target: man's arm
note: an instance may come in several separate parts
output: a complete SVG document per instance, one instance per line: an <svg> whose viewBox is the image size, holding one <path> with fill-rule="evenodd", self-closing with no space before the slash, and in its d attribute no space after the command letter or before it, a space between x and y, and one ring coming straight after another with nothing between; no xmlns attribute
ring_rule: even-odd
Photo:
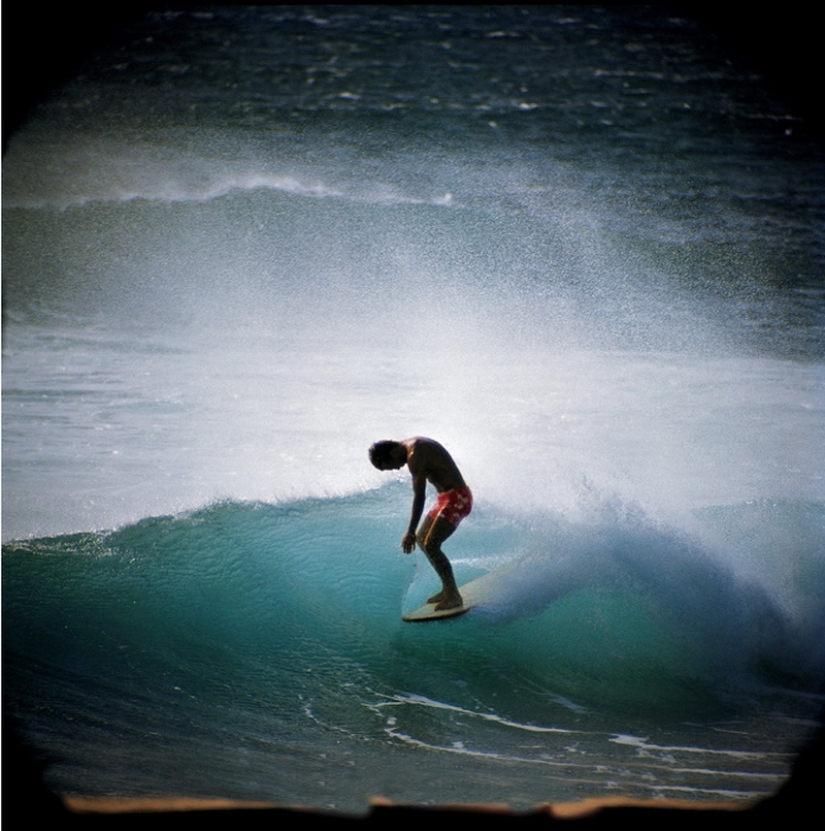
<svg viewBox="0 0 825 831"><path fill-rule="evenodd" d="M413 476L413 486L414 494L410 522L406 533L402 541L402 549L408 554L414 551L416 543L416 530L423 511L426 497L426 477L420 474Z"/></svg>

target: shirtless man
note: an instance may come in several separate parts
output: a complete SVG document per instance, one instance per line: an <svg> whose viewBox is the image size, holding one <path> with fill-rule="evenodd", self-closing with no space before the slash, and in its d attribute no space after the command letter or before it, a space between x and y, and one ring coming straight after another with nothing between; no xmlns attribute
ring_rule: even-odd
<svg viewBox="0 0 825 831"><path fill-rule="evenodd" d="M427 600L436 605L436 610L451 609L462 605L462 599L457 587L450 563L441 550L441 545L455 530L462 519L470 513L472 506L472 495L453 459L442 445L430 438L415 437L399 441L379 441L370 447L369 456L372 463L378 470L397 470L407 465L411 475L414 494L410 522L401 544L404 552L410 554L418 543L442 581L442 590ZM436 503L416 532L424 507L428 480L439 493Z"/></svg>

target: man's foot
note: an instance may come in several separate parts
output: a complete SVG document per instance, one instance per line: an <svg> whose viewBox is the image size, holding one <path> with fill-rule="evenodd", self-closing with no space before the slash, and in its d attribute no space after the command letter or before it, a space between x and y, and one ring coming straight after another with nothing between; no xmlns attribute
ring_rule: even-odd
<svg viewBox="0 0 825 831"><path fill-rule="evenodd" d="M463 604L463 600L460 594L456 592L455 594L447 594L441 591L439 600L429 601L431 602L436 602L435 611L441 611L461 607Z"/></svg>

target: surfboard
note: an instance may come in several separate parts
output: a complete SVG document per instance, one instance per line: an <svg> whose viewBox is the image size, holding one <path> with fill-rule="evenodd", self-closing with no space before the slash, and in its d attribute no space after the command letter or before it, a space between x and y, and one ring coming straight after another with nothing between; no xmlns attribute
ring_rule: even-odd
<svg viewBox="0 0 825 831"><path fill-rule="evenodd" d="M428 603L403 616L403 620L407 622L423 622L454 617L467 612L474 607L465 603L460 606L442 610L436 610L436 604Z"/></svg>
<svg viewBox="0 0 825 831"><path fill-rule="evenodd" d="M463 602L461 606L443 610L437 611L434 603L427 603L402 616L403 620L407 622L424 622L455 617L464 614L480 604L487 596L492 580L492 576L487 574L459 587Z"/></svg>

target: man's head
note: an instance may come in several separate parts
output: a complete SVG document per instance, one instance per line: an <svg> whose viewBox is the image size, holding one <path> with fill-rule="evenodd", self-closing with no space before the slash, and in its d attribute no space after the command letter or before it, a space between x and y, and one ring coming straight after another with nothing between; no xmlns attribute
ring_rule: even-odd
<svg viewBox="0 0 825 831"><path fill-rule="evenodd" d="M383 440L373 444L369 449L369 457L372 464L379 470L386 470L399 469L406 464L407 458L406 448L400 442L389 440Z"/></svg>

